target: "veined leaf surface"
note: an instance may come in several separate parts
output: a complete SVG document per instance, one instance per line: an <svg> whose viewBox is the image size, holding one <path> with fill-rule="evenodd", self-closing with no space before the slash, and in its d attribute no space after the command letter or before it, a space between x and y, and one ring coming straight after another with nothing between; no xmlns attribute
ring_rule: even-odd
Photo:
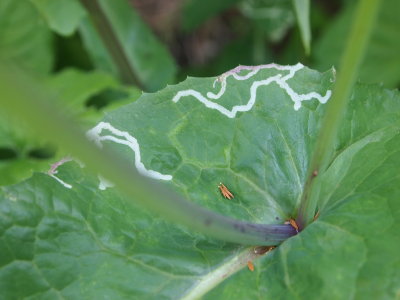
<svg viewBox="0 0 400 300"><path fill-rule="evenodd" d="M253 249L209 239L202 235L164 221L129 203L103 178L90 177L75 162L66 162L50 174L36 174L31 179L14 186L1 188L0 201L1 220L0 227L0 288L6 299L31 298L194 299L200 297L241 299L255 297L266 299L345 299L355 297L362 299L393 298L399 293L400 261L396 253L400 242L395 226L400 213L397 167L400 159L399 112L399 94L379 87L358 84L355 89L338 138L332 163L326 172L318 175L318 190L312 194L318 198L320 217L301 232L259 259ZM333 72L319 73L298 64L294 66L267 65L256 67L240 67L215 78L191 78L154 94L144 94L136 101L110 113L87 134L104 147L109 147L128 159L143 175L162 181L194 202L225 215L258 223L281 224L296 214L308 165L334 78ZM223 198L218 189L220 181L235 195L231 200ZM247 269L248 260L254 260L254 273ZM25 283L25 289L17 288L20 281Z"/></svg>

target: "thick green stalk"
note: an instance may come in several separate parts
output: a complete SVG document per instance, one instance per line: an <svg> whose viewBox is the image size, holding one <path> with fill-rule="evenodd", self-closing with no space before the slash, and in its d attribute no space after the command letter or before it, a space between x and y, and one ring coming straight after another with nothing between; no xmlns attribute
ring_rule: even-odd
<svg viewBox="0 0 400 300"><path fill-rule="evenodd" d="M231 242L253 245L275 245L283 241L296 233L290 225L266 225L243 222L214 213L185 200L159 182L140 176L135 168L130 167L129 163L97 147L88 140L72 119L67 117L67 113L54 104L59 103L56 98L49 97L49 92L44 90L31 79L9 66L0 65L0 89L2 93L0 100L1 108L17 118L19 122L26 122L31 129L39 133L42 137L47 138L82 161L89 168L97 173L104 174L134 201L172 221L182 224L212 237Z"/></svg>
<svg viewBox="0 0 400 300"><path fill-rule="evenodd" d="M80 0L82 4L88 12L93 24L96 29L106 48L114 62L119 72L122 81L127 84L131 84L135 85L141 89L143 89L143 85L140 81L125 52L123 47L115 33L111 25L98 0Z"/></svg>
<svg viewBox="0 0 400 300"><path fill-rule="evenodd" d="M316 199L312 196L312 192L316 185L317 174L323 172L326 168L332 156L333 150L338 128L345 112L352 88L355 82L359 66L363 58L373 26L381 0L360 0L356 12L354 20L341 61L336 83L334 87L332 97L329 102L326 113L321 128L321 132L316 144L314 153L309 167L307 180L304 189L297 219L300 228L304 228L313 218L316 207Z"/></svg>

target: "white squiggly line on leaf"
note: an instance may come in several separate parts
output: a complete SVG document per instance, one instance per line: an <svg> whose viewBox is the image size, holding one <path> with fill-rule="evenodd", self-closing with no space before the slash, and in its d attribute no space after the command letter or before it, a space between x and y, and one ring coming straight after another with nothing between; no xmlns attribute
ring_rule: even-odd
<svg viewBox="0 0 400 300"><path fill-rule="evenodd" d="M72 185L69 184L65 182L61 179L53 174L49 174L49 176L55 179L66 188L71 189L72 189Z"/></svg>
<svg viewBox="0 0 400 300"><path fill-rule="evenodd" d="M59 161L51 165L51 166L47 173L48 175L56 180L66 188L71 189L72 189L72 185L69 184L64 181L55 175L56 174L58 173L57 168L67 162L72 161L72 158L68 157L65 157Z"/></svg>
<svg viewBox="0 0 400 300"><path fill-rule="evenodd" d="M107 188L114 187L114 184L102 176L100 175L98 175L99 180L99 184L98 188L101 190L106 190Z"/></svg>
<svg viewBox="0 0 400 300"><path fill-rule="evenodd" d="M214 87L216 82L221 82L221 90L216 94L211 92L207 92L207 97L205 97L198 91L191 89L180 91L173 97L172 101L176 103L183 97L192 96L204 104L208 108L216 110L230 118L234 118L238 112L245 112L251 110L256 100L256 94L258 87L268 85L273 82L276 82L280 87L286 91L294 103L294 108L296 111L300 109L302 101L316 99L321 103L326 103L329 99L331 95L331 90L327 90L325 97L316 92L312 92L305 94L298 94L288 85L287 80L293 78L297 71L305 67L300 63L293 66L281 66L276 64L272 64L256 66L240 66L219 76L217 80L214 83ZM257 74L260 69L271 69L275 69L290 72L286 75L278 74L263 80L253 82L250 88L250 98L246 105L239 105L235 106L230 110L221 105L208 99L218 99L225 93L227 85L226 79L230 76L232 76L237 80L246 80ZM237 73L243 70L251 71L244 76Z"/></svg>
<svg viewBox="0 0 400 300"><path fill-rule="evenodd" d="M105 122L101 122L87 132L87 136L92 140L100 147L102 147L102 141L111 141L120 144L128 146L134 153L135 157L135 165L139 173L145 176L156 179L161 180L171 180L173 175L162 174L156 171L147 169L144 165L141 160L140 148L137 139L132 136L128 132L119 130L111 125L110 123ZM108 130L112 135L101 135L103 130ZM100 188L105 188L107 187L101 184Z"/></svg>

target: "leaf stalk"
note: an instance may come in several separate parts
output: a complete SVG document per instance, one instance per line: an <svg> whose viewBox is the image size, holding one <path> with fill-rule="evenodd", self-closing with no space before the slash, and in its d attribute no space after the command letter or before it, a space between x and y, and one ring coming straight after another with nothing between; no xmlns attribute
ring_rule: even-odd
<svg viewBox="0 0 400 300"><path fill-rule="evenodd" d="M352 89L355 82L360 64L366 51L369 39L381 0L360 0L357 7L353 24L347 40L345 50L342 56L336 82L333 91L331 100L329 101L324 119L323 119L319 137L316 143L314 152L309 166L307 178L298 213L297 220L300 230L312 221L316 211L317 197L316 187L318 177L314 174L320 174L325 171L334 154L334 150L338 129L350 98Z"/></svg>

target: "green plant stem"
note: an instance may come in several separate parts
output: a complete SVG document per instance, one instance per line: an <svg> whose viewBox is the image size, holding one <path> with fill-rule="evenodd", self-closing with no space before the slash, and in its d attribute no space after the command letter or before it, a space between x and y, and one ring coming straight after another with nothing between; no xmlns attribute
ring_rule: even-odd
<svg viewBox="0 0 400 300"><path fill-rule="evenodd" d="M333 94L328 104L327 110L321 128L320 134L318 138L308 171L307 181L306 181L297 219L297 223L301 229L311 222L314 216L316 207L316 197L311 196L314 188L315 188L317 175L325 171L332 157L334 145L337 135L338 128L340 124L342 117L345 113L350 96L352 88L355 82L359 66L366 50L369 39L381 0L360 0L355 15L354 21L349 35L347 41L346 47L340 63L340 67L335 85L333 90Z"/></svg>
<svg viewBox="0 0 400 300"><path fill-rule="evenodd" d="M98 0L80 0L82 4L86 9L89 13L91 19L99 35L102 40L105 47L108 51L116 66L119 72L122 81L127 84L131 84L135 85L141 89L143 89L143 85L136 74L134 69L131 64L122 46L111 25Z"/></svg>
<svg viewBox="0 0 400 300"><path fill-rule="evenodd" d="M49 92L40 87L29 78L9 65L3 67L0 62L0 89L2 93L0 100L1 107L7 111L21 122L26 122L32 129L81 160L91 170L100 174L106 174L106 178L113 182L134 201L172 221L177 222L212 237L231 242L253 245L276 245L296 233L290 225L272 225L254 224L240 221L220 215L205 209L185 200L169 189L163 184L139 175L135 168L130 167L130 163L115 156L110 153L100 149L88 140L73 120L65 115L67 114L54 104L59 103L55 97L49 97Z"/></svg>

